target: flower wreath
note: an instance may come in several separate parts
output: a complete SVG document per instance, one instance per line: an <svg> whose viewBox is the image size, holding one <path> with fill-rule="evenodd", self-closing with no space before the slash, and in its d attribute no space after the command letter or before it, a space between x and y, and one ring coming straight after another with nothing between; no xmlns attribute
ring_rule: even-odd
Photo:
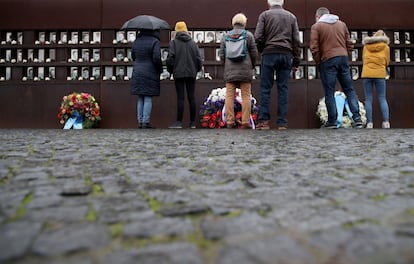
<svg viewBox="0 0 414 264"><path fill-rule="evenodd" d="M101 119L100 114L100 109L99 105L95 99L91 94L87 93L78 93L74 92L68 95L63 96L63 100L59 109L57 117L59 120L60 124L64 125L65 129L73 128L77 129L86 128L84 129L97 127L98 124Z"/></svg>
<svg viewBox="0 0 414 264"><path fill-rule="evenodd" d="M346 96L343 92L337 91L335 93L335 98L337 109L338 114L338 118L337 122L339 127L346 128L352 127L353 120L352 119L352 114L346 100ZM325 97L320 98L316 113L320 120L322 124L326 124L328 120L328 115L327 108L325 102ZM363 123L366 124L366 111L364 106L362 102L358 101L361 118ZM340 116L341 112L343 114Z"/></svg>
<svg viewBox="0 0 414 264"><path fill-rule="evenodd" d="M202 104L200 108L199 115L202 117L200 121L201 127L206 128L222 128L226 126L225 117L225 107L224 109L226 93L226 87L213 89L209 95ZM236 123L239 128L242 126L241 120L242 122L241 90L238 88L236 88L235 95L234 108ZM252 95L251 100L251 116L250 121L253 128L257 121L257 116L259 111L259 107L255 104L257 103L256 99Z"/></svg>

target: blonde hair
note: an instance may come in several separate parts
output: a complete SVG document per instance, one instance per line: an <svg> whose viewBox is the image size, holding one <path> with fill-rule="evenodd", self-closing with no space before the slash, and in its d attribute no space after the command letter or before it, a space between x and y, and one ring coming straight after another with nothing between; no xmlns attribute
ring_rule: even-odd
<svg viewBox="0 0 414 264"><path fill-rule="evenodd" d="M232 25L235 26L233 25L238 24L244 26L245 26L247 22L247 18L244 14L240 13L236 14L232 19Z"/></svg>

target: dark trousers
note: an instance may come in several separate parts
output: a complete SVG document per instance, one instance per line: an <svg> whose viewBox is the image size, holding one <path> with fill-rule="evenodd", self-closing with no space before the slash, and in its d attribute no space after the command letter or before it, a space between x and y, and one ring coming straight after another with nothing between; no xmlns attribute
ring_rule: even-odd
<svg viewBox="0 0 414 264"><path fill-rule="evenodd" d="M188 101L189 103L190 117L190 121L193 122L195 121L196 108L195 101L195 78L187 77L185 78L179 78L175 79L175 83L177 98L177 121L182 121L183 119L184 103L185 94L185 89L186 87Z"/></svg>

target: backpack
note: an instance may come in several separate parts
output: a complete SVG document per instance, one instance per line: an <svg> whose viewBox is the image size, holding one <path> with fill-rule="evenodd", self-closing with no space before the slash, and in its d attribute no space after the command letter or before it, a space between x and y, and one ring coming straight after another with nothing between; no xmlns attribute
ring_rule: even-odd
<svg viewBox="0 0 414 264"><path fill-rule="evenodd" d="M247 31L242 29L239 33L233 30L226 34L224 38L225 42L225 57L230 60L233 61L237 62L242 61L246 58L247 54ZM237 38L234 36L238 36Z"/></svg>

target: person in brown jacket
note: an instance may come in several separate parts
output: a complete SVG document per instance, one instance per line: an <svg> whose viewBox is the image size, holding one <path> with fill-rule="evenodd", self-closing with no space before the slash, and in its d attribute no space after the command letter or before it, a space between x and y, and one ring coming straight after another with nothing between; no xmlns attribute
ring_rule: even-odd
<svg viewBox="0 0 414 264"><path fill-rule="evenodd" d="M271 92L276 76L277 82L277 118L276 125L279 130L287 129L288 125L287 115L288 111L288 104L289 82L291 71L296 71L300 61L300 48L299 29L296 16L283 8L284 0L267 0L269 9L264 11L259 15L258 20L254 34L258 49L262 56L261 65L260 101L259 122L257 129L262 130L270 129L270 110Z"/></svg>
<svg viewBox="0 0 414 264"><path fill-rule="evenodd" d="M226 97L225 102L226 122L227 128L234 128L236 124L235 123L234 104L236 87L240 87L242 100L242 128L251 128L250 120L251 110L251 87L253 76L253 71L258 53L253 34L245 29L247 19L245 15L241 13L237 13L232 19L233 30L228 32L221 43L219 54L221 61L224 61L224 80L226 83ZM247 46L246 51L246 57L237 61L232 60L226 57L226 37L235 39L239 38L242 34L246 35L246 42Z"/></svg>
<svg viewBox="0 0 414 264"><path fill-rule="evenodd" d="M363 124L359 110L359 104L357 95L354 89L350 72L349 59L348 57L353 49L353 44L346 24L336 15L331 14L327 8L323 7L317 9L315 16L316 22L311 28L310 44L310 48L314 60L318 67L323 88L325 95L325 102L328 113L328 121L323 126L323 128L338 128L337 115L337 109L334 95L335 91L336 80L338 79L343 91L347 97L348 104L352 114L353 126L357 128L362 128Z"/></svg>
<svg viewBox="0 0 414 264"><path fill-rule="evenodd" d="M364 45L363 52L363 63L362 74L365 97L365 103L367 122L366 128L373 128L372 110L373 94L373 87L375 86L380 107L383 119L382 128L390 128L389 117L389 109L386 97L386 69L390 62L390 56L389 39L385 34L383 30L379 30L371 37L367 37L363 39L362 44Z"/></svg>

